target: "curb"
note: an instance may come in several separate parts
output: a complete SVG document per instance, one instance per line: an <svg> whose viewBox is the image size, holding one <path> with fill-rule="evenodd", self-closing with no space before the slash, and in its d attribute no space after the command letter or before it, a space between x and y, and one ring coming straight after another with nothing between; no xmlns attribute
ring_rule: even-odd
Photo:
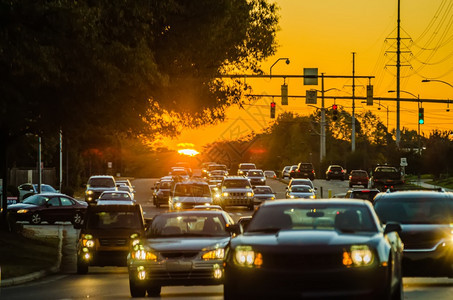
<svg viewBox="0 0 453 300"><path fill-rule="evenodd" d="M58 252L57 261L55 265L47 269L35 272L29 274L8 279L4 280L0 280L0 287L7 287L21 284L39 279L44 277L48 275L57 273L60 271L62 256L63 231L62 227L63 226L59 225L58 234L59 241L58 246Z"/></svg>

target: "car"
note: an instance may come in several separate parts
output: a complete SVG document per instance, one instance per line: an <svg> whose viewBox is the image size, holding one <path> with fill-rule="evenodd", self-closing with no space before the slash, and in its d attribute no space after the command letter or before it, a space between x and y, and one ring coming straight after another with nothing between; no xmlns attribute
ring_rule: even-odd
<svg viewBox="0 0 453 300"><path fill-rule="evenodd" d="M294 178L289 181L287 188L288 189L293 185L306 185L310 186L316 193L317 188L315 188L313 183L310 179L306 178Z"/></svg>
<svg viewBox="0 0 453 300"><path fill-rule="evenodd" d="M291 166L285 166L281 172L281 177L282 179L289 178L290 178L289 173L289 172L291 168Z"/></svg>
<svg viewBox="0 0 453 300"><path fill-rule="evenodd" d="M297 169L298 165L293 165L290 167L289 174L289 178L295 178L295 173Z"/></svg>
<svg viewBox="0 0 453 300"><path fill-rule="evenodd" d="M238 169L237 174L239 176L245 176L247 171L253 169L257 169L256 165L253 163L241 163L238 165Z"/></svg>
<svg viewBox="0 0 453 300"><path fill-rule="evenodd" d="M256 186L253 188L254 196L254 202L255 204L259 204L263 202L264 201L271 200L275 200L276 198L276 194L272 189L270 186L262 185L264 186Z"/></svg>
<svg viewBox="0 0 453 300"><path fill-rule="evenodd" d="M162 286L197 285L219 285L223 283L223 261L226 247L231 237L230 233L226 231L226 227L231 226L235 223L227 212L220 210L201 210L200 209L161 213L155 216L146 232L146 237L133 246L128 256L128 268L130 291L131 297L144 297L147 292L149 297L159 297Z"/></svg>
<svg viewBox="0 0 453 300"><path fill-rule="evenodd" d="M404 276L412 276L453 277L453 250L452 233L453 213L453 193L441 191L425 190L418 190L396 191L393 192L389 191L377 194L374 200L374 208L380 219L383 223L396 222L401 223L402 230L400 235L404 244L403 267Z"/></svg>
<svg viewBox="0 0 453 300"><path fill-rule="evenodd" d="M249 210L254 211L254 193L249 179L245 177L241 176L226 176L220 186L219 197L218 202L224 209L228 206L246 206Z"/></svg>
<svg viewBox="0 0 453 300"><path fill-rule="evenodd" d="M286 198L289 199L305 198L306 199L314 199L316 196L314 190L310 186L306 185L292 185L291 187L287 189L286 194Z"/></svg>
<svg viewBox="0 0 453 300"><path fill-rule="evenodd" d="M306 163L302 162L298 164L297 167L292 175L293 177L291 178L308 178L313 181L314 180L316 176L314 168L312 164L313 163Z"/></svg>
<svg viewBox="0 0 453 300"><path fill-rule="evenodd" d="M38 184L26 183L25 183L18 186L19 194L18 202L22 202L25 199L30 196L38 193ZM41 192L44 193L57 193L57 190L50 185L46 184L41 184Z"/></svg>
<svg viewBox="0 0 453 300"><path fill-rule="evenodd" d="M179 167L175 167L169 172L169 176L172 176L172 178L180 178L183 180L187 180L191 177L190 176L186 169Z"/></svg>
<svg viewBox="0 0 453 300"><path fill-rule="evenodd" d="M86 185L85 197L85 201L89 204L95 204L100 195L105 191L117 191L116 182L113 176L107 175L92 175L89 179Z"/></svg>
<svg viewBox="0 0 453 300"><path fill-rule="evenodd" d="M205 178L209 175L207 175L208 170L208 166L212 164L217 164L214 162L203 162L201 165L201 177Z"/></svg>
<svg viewBox="0 0 453 300"><path fill-rule="evenodd" d="M75 199L67 195L59 193L42 193L27 197L23 202L9 205L7 208L7 212L8 222L15 223L18 221L27 221L33 225L39 225L44 221L50 224L53 224L58 221L71 222L74 224L78 224L83 220L85 212L87 208L87 203Z"/></svg>
<svg viewBox="0 0 453 300"><path fill-rule="evenodd" d="M377 189L370 189L364 188L366 189L359 189L356 188L348 190L344 196L344 198L349 198L367 200L371 202L375 201L374 200L374 197L381 192Z"/></svg>
<svg viewBox="0 0 453 300"><path fill-rule="evenodd" d="M130 193L126 191L104 191L100 196L97 201L97 205L121 204L126 205L132 205L136 204L136 201L135 201Z"/></svg>
<svg viewBox="0 0 453 300"><path fill-rule="evenodd" d="M116 182L118 190L122 190L126 191L130 193L133 198L135 194L135 190L131 183L129 179L117 179Z"/></svg>
<svg viewBox="0 0 453 300"><path fill-rule="evenodd" d="M326 180L336 179L345 180L345 176L346 172L340 165L330 165L326 171Z"/></svg>
<svg viewBox="0 0 453 300"><path fill-rule="evenodd" d="M87 210L83 224L78 224L74 225L74 229L80 229L77 245L77 274L87 274L90 266L127 266L127 256L130 249L139 239L144 236L146 225L143 215L142 207L138 204L133 205L102 205L90 206Z"/></svg>
<svg viewBox="0 0 453 300"><path fill-rule="evenodd" d="M276 175L275 171L270 170L266 170L265 169L264 174L266 178L277 179L277 175Z"/></svg>
<svg viewBox="0 0 453 300"><path fill-rule="evenodd" d="M176 182L170 194L169 198L168 203L170 210L175 210L191 208L197 205L208 205L213 204L212 194L208 184L204 181L200 180L187 180L189 181Z"/></svg>
<svg viewBox="0 0 453 300"><path fill-rule="evenodd" d="M351 188L355 185L363 185L364 189L368 187L369 176L366 170L353 170L350 172L349 179L349 187Z"/></svg>
<svg viewBox="0 0 453 300"><path fill-rule="evenodd" d="M216 185L222 182L223 178L228 175L227 171L221 170L213 170L208 173L209 174L207 178L208 184L212 185Z"/></svg>
<svg viewBox="0 0 453 300"><path fill-rule="evenodd" d="M220 171L225 175L223 176L228 176L228 170L226 165L220 164L211 164L207 167L207 171L206 174L208 178L210 176L212 172L216 171Z"/></svg>
<svg viewBox="0 0 453 300"><path fill-rule="evenodd" d="M390 223L383 227L369 201L324 199L316 200L287 199L264 202L256 211L242 233L241 226L235 225L228 228L237 235L232 238L226 250L225 262L224 299L299 299L310 298L323 299L341 296L346 299L391 299L403 299L403 290L401 266L403 244L397 233L402 227L397 223Z"/></svg>
<svg viewBox="0 0 453 300"><path fill-rule="evenodd" d="M168 205L168 202L170 194L172 189L173 183L173 181L171 177L167 177L165 178L161 178L156 184L153 189L153 204L158 208L162 205Z"/></svg>
<svg viewBox="0 0 453 300"><path fill-rule="evenodd" d="M378 165L374 170L371 177L370 177L368 186L371 188L376 188L382 191L384 191L390 188L395 188L404 185L405 181L404 177L402 173L398 168L387 165Z"/></svg>
<svg viewBox="0 0 453 300"><path fill-rule="evenodd" d="M261 170L256 169L252 169L247 171L246 176L249 180L252 185L253 188L253 186L262 185L266 185L266 178L263 171Z"/></svg>

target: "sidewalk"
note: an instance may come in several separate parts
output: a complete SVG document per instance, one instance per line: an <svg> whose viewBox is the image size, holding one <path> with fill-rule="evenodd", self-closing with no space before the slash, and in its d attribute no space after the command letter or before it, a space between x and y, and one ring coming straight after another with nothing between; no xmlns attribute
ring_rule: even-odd
<svg viewBox="0 0 453 300"><path fill-rule="evenodd" d="M430 180L428 179L423 179L419 180L412 180L408 182L410 183L424 188L431 189L443 189L447 192L453 192L453 190L451 189L443 188L443 187L430 184L429 184L425 182Z"/></svg>

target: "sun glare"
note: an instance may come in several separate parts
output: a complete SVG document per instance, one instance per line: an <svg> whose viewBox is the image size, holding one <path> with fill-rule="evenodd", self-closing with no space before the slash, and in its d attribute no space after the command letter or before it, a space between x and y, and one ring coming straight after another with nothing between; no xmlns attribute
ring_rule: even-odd
<svg viewBox="0 0 453 300"><path fill-rule="evenodd" d="M193 149L180 149L179 151L178 149L178 153L182 155L193 156L195 156L199 154L199 152Z"/></svg>

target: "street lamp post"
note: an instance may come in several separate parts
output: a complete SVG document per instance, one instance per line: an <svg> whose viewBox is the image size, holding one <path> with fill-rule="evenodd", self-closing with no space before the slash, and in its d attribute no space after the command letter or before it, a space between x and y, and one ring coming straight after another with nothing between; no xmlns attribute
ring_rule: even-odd
<svg viewBox="0 0 453 300"><path fill-rule="evenodd" d="M289 64L290 62L289 58L280 58L272 64L270 68L270 72L269 77L272 77L272 69L275 64L279 61L282 60L286 60L286 64Z"/></svg>
<svg viewBox="0 0 453 300"><path fill-rule="evenodd" d="M448 85L453 88L453 85L445 81L433 79L423 79L422 82L440 82Z"/></svg>

